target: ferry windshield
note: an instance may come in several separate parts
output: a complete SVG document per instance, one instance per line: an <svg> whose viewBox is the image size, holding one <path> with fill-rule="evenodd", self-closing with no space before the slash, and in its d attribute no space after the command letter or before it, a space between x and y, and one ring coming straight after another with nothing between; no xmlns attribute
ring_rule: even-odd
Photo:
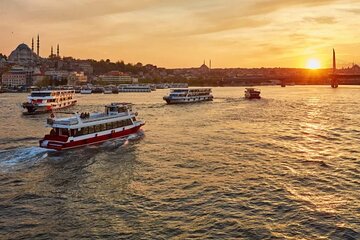
<svg viewBox="0 0 360 240"><path fill-rule="evenodd" d="M51 93L49 92L32 92L31 95L31 97L46 97L51 95Z"/></svg>

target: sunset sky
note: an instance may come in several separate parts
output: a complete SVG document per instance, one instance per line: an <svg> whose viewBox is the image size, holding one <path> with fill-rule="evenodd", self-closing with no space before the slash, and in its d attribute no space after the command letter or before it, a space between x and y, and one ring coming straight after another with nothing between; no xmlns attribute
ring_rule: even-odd
<svg viewBox="0 0 360 240"><path fill-rule="evenodd" d="M308 59L318 59L321 67L330 67L332 48L336 48L339 66L350 64L354 61L360 63L360 1L312 0L194 0L94 0L0 0L0 52L8 55L19 44L23 42L31 46L31 38L40 33L40 56L49 56L51 45L60 44L61 55L84 59L108 59L116 61L151 63L159 66L171 68L178 67L198 67L205 60L212 59L212 67L306 67Z"/></svg>

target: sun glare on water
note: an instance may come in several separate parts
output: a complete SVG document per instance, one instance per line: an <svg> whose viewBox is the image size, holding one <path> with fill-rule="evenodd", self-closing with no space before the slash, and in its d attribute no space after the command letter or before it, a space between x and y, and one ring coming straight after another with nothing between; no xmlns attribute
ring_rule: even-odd
<svg viewBox="0 0 360 240"><path fill-rule="evenodd" d="M320 63L318 59L310 59L307 61L307 65L306 65L308 69L319 69L320 67Z"/></svg>

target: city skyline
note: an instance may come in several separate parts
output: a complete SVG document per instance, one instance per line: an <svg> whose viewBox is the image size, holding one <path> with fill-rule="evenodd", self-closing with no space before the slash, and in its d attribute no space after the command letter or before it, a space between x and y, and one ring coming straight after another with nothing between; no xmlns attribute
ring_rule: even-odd
<svg viewBox="0 0 360 240"><path fill-rule="evenodd" d="M132 1L107 1L106 5L99 1L82 0L75 3L69 1L53 2L38 0L29 2L20 0L14 1L1 0L0 5L0 26L2 30L0 52L7 55L21 42L31 45L31 39L40 33L41 39L40 55L44 57L49 55L51 46L61 45L62 56L72 56L83 59L109 59L113 61L121 60L134 63L138 62L155 64L159 66L169 68L198 66L204 59L211 59L214 68L230 67L307 67L308 62L317 60L320 68L331 68L331 51L334 46L338 51L339 66L358 61L360 45L356 40L358 32L360 5L357 1L316 0L312 1L248 1L174 1L170 3L158 0Z"/></svg>

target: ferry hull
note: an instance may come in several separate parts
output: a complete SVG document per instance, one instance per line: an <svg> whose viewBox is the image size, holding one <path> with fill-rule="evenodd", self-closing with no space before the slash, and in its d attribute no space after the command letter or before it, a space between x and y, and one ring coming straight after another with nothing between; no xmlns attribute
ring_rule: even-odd
<svg viewBox="0 0 360 240"><path fill-rule="evenodd" d="M44 139L39 141L39 143L40 147L49 149L53 149L58 151L70 149L77 148L89 145L101 143L106 141L123 137L133 134L137 132L138 132L142 125L139 125L129 129L118 132L115 132L108 134L100 136L97 136L81 140L73 141L67 142L69 141L62 141L50 140Z"/></svg>
<svg viewBox="0 0 360 240"><path fill-rule="evenodd" d="M192 103L206 101L212 101L213 99L213 97L198 97L182 99L170 98L166 96L162 98L168 103L166 104L177 104Z"/></svg>
<svg viewBox="0 0 360 240"><path fill-rule="evenodd" d="M25 115L32 115L46 113L51 112L51 111L60 109L70 107L75 105L77 101L75 100L69 104L62 106L40 106L35 104L29 103L23 103L22 107L28 111L22 113Z"/></svg>

